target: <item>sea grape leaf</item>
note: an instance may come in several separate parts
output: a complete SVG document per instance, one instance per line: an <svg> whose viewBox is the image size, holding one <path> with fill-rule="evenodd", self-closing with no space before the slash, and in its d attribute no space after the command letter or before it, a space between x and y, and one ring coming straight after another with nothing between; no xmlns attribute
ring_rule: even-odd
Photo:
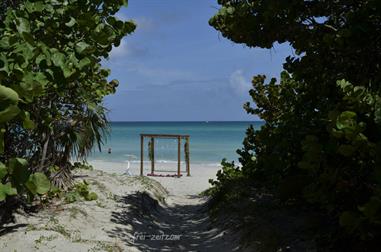
<svg viewBox="0 0 381 252"><path fill-rule="evenodd" d="M45 9L45 5L41 1L33 2L26 1L25 6L28 12L30 13L37 12L41 12Z"/></svg>
<svg viewBox="0 0 381 252"><path fill-rule="evenodd" d="M87 49L88 50L91 46L85 42L80 42L76 44L76 51L80 54L84 53Z"/></svg>
<svg viewBox="0 0 381 252"><path fill-rule="evenodd" d="M16 195L17 193L17 192L16 188L13 188L10 183L8 183L4 184L0 183L0 201L6 200L5 199L7 195L9 196Z"/></svg>
<svg viewBox="0 0 381 252"><path fill-rule="evenodd" d="M51 185L49 180L46 176L46 175L40 172L36 172L30 176L28 180L25 184L25 185L29 190L32 194L44 194L48 192L50 188Z"/></svg>
<svg viewBox="0 0 381 252"><path fill-rule="evenodd" d="M19 114L20 110L17 105L11 105L2 110L0 110L0 123L4 123L9 121Z"/></svg>
<svg viewBox="0 0 381 252"><path fill-rule="evenodd" d="M349 90L353 87L352 84L347 81L343 79L344 80L339 80L338 79L337 84L344 92L345 90L345 92Z"/></svg>
<svg viewBox="0 0 381 252"><path fill-rule="evenodd" d="M62 67L60 66L64 65L65 57L64 53L56 52L52 55L51 59L54 65L58 67Z"/></svg>
<svg viewBox="0 0 381 252"><path fill-rule="evenodd" d="M0 180L2 180L6 175L7 173L8 175L8 171L4 163L0 162Z"/></svg>
<svg viewBox="0 0 381 252"><path fill-rule="evenodd" d="M64 24L67 25L65 26L71 27L75 25L76 24L76 20L72 17L70 17L70 21Z"/></svg>
<svg viewBox="0 0 381 252"><path fill-rule="evenodd" d="M0 106L4 106L2 105L6 103L8 104L12 104L15 105L18 103L19 97L17 93L12 89L2 85L0 85Z"/></svg>
<svg viewBox="0 0 381 252"><path fill-rule="evenodd" d="M28 20L24 18L16 18L17 28L18 32L21 34L25 32L25 33L29 33L30 31L30 24Z"/></svg>
<svg viewBox="0 0 381 252"><path fill-rule="evenodd" d="M26 129L33 129L35 128L35 124L30 118L30 113L28 112L24 112L23 121L23 127Z"/></svg>
<svg viewBox="0 0 381 252"><path fill-rule="evenodd" d="M337 119L336 124L337 129L352 129L355 127L356 123L356 118L357 116L355 112L351 111L344 111L346 112L342 112Z"/></svg>
<svg viewBox="0 0 381 252"><path fill-rule="evenodd" d="M14 183L15 184L19 185L23 184L28 180L30 173L27 168L27 162L25 159L17 158L11 158L8 165L9 169L9 173L11 174L12 179Z"/></svg>
<svg viewBox="0 0 381 252"><path fill-rule="evenodd" d="M84 67L90 64L91 62L91 61L88 57L84 57L86 58L81 59L78 64L78 68L82 69Z"/></svg>
<svg viewBox="0 0 381 252"><path fill-rule="evenodd" d="M65 78L69 78L71 76L76 72L75 69L71 68L67 65L62 65L61 68L63 72Z"/></svg>
<svg viewBox="0 0 381 252"><path fill-rule="evenodd" d="M35 96L38 96L43 93L44 86L48 83L46 76L42 73L34 73L28 72L23 78L20 87L19 91L20 95L28 101L32 101Z"/></svg>
<svg viewBox="0 0 381 252"><path fill-rule="evenodd" d="M90 201L99 199L98 198L98 197L96 193L95 192L91 192L86 195L85 196L85 200Z"/></svg>

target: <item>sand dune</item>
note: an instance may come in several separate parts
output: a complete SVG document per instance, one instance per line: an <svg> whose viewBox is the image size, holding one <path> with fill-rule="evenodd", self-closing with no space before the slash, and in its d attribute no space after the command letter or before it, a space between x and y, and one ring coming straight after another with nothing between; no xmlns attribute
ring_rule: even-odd
<svg viewBox="0 0 381 252"><path fill-rule="evenodd" d="M205 203L206 199L199 196L200 192L208 187L208 179L213 178L218 167L210 167L192 166L192 176L179 178L145 177L123 175L123 165L112 163L104 163L94 162L95 168L109 171L96 170L92 171L80 170L76 172L76 180L80 181L84 179L90 184L91 190L96 192L99 197L97 201L87 201L68 204L58 201L44 209L34 214L17 213L15 217L16 223L10 224L3 230L3 234L0 238L0 251L119 251L230 251L239 250L238 241L240 237L210 220Z"/></svg>

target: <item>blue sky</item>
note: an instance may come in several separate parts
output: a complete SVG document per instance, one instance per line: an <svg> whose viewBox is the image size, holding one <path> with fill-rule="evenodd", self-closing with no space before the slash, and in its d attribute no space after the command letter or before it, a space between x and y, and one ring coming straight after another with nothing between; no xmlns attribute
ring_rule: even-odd
<svg viewBox="0 0 381 252"><path fill-rule="evenodd" d="M128 8L123 9L116 15L122 19L127 20L132 19L138 24L135 32L124 39L119 47L113 49L109 60L104 61L104 66L112 70L111 78L120 80L120 84L115 95L106 97L105 102L106 107L110 110L109 119L113 121L221 121L254 120L258 118L246 114L242 107L243 103L250 100L248 93L252 76L258 74L265 74L269 77L278 77L281 70L285 57L293 53L288 45L277 45L272 49L255 49L236 44L224 38L214 29L208 25L208 21L217 11L218 7L217 0L130 0Z"/></svg>

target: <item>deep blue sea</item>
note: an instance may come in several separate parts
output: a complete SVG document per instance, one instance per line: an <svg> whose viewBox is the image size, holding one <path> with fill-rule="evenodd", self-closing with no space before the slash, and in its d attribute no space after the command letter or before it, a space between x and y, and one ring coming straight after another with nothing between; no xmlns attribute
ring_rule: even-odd
<svg viewBox="0 0 381 252"><path fill-rule="evenodd" d="M125 162L123 161L138 162L140 159L140 133L170 134L185 134L190 135L190 159L192 163L207 164L219 164L224 157L230 161L237 160L238 156L235 151L242 147L242 142L244 138L246 129L252 124L256 130L260 128L264 123L259 121L252 122L111 122L111 133L103 147L101 152L95 150L88 160L100 160L110 162ZM177 139L158 139L155 143L155 158L157 162L177 162ZM145 151L145 158L147 161L148 140L146 140L144 145ZM107 153L109 148L111 148L111 154Z"/></svg>

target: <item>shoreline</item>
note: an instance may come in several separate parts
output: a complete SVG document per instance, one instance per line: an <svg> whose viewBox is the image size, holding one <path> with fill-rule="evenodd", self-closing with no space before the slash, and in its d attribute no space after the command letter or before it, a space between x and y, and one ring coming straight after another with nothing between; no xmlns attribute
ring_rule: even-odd
<svg viewBox="0 0 381 252"><path fill-rule="evenodd" d="M217 171L221 169L221 166L210 164L209 166L197 164L191 164L190 172L191 176L186 176L185 167L183 163L181 168L182 177L179 178L175 177L160 177L150 176L148 177L159 182L165 188L166 188L171 195L179 195L183 196L188 195L197 195L210 187L209 179L215 179ZM104 172L118 174L118 175L125 174L127 170L127 162L118 162L96 161L92 160L87 162L96 170L99 170ZM165 163L165 164L156 166L155 174L177 174L177 163ZM131 164L129 170L130 174L133 176L140 176L140 163L135 165ZM144 170L144 177L150 172L150 163L145 163ZM164 172L160 172L161 169Z"/></svg>

